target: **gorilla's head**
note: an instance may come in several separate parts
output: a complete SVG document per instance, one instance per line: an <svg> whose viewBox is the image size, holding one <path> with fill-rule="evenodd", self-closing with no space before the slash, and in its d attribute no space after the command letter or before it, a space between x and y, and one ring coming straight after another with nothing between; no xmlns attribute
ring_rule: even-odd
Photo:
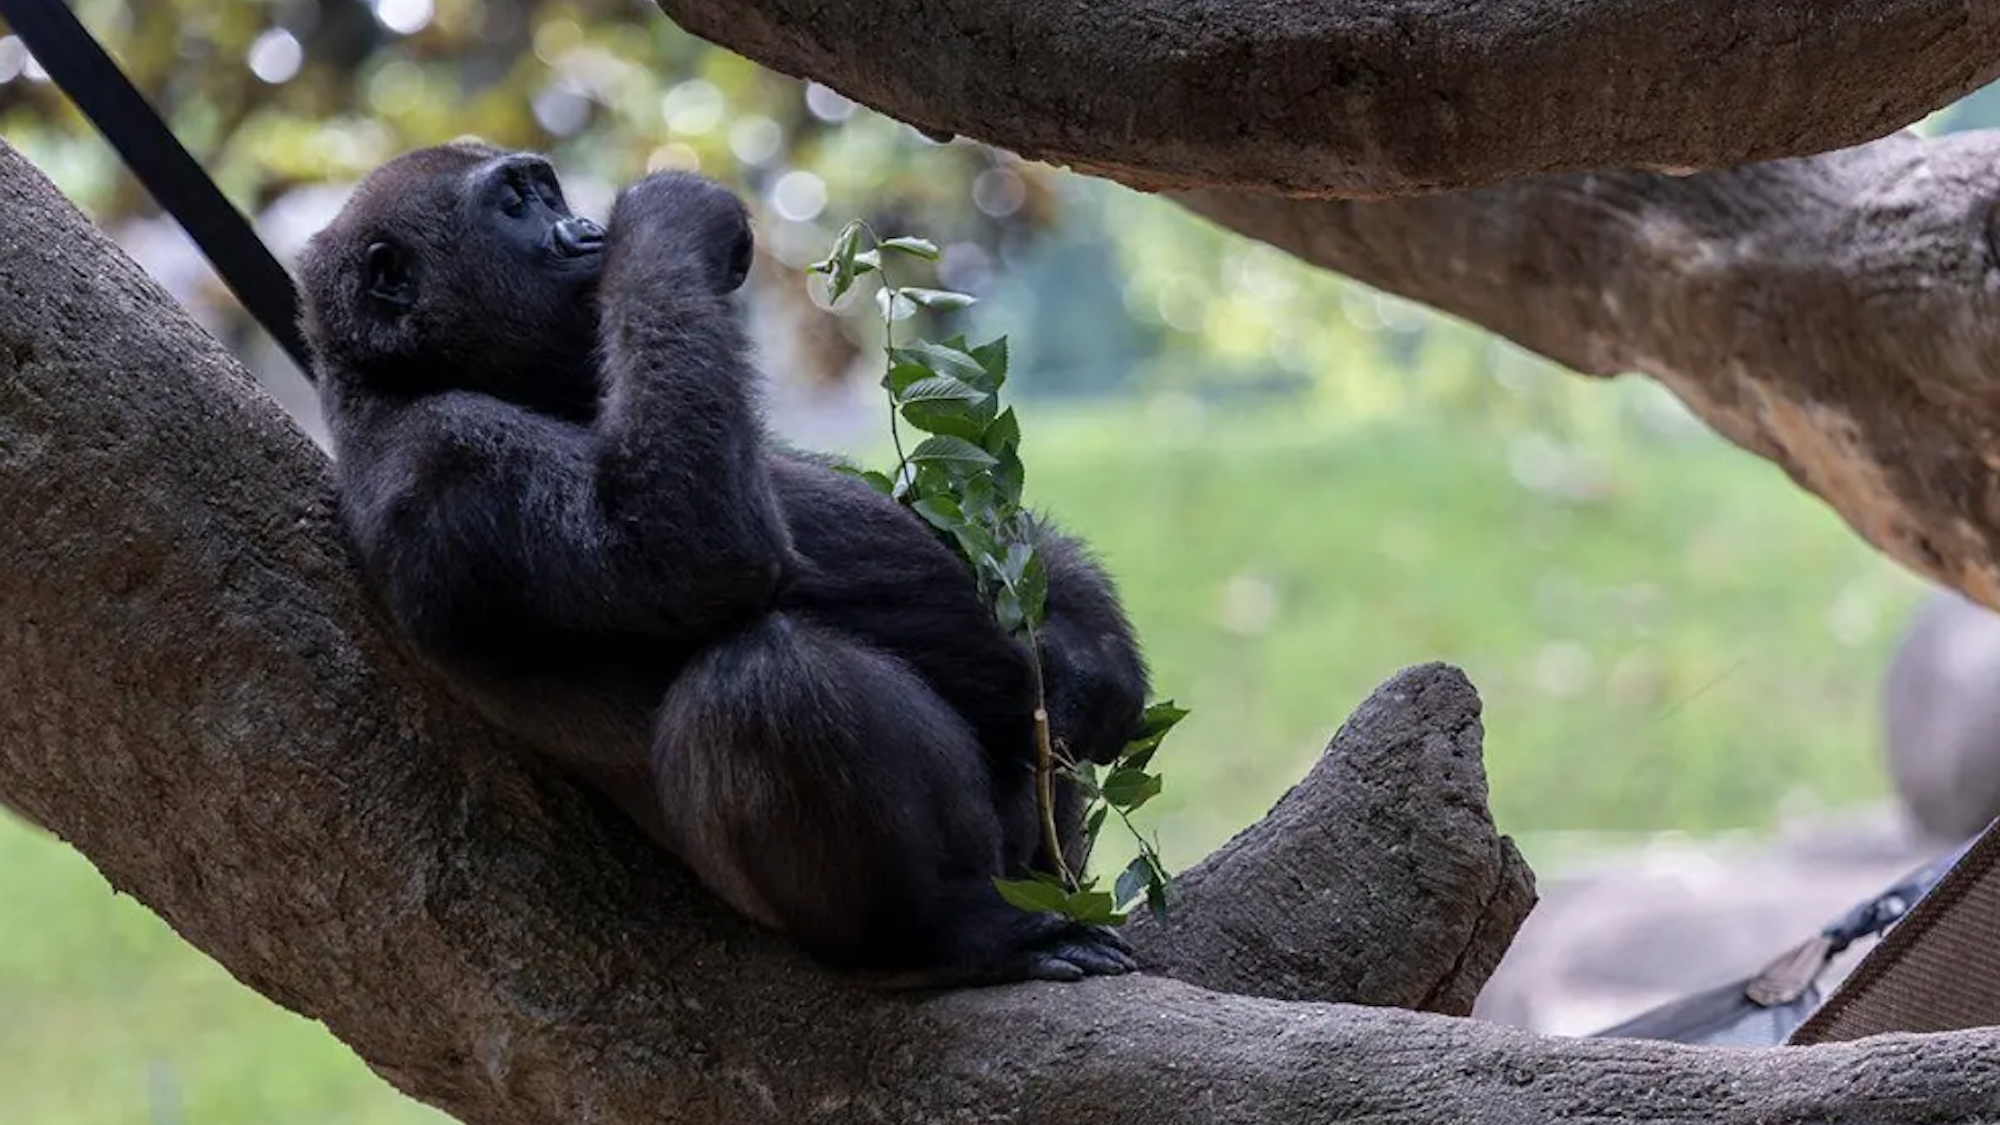
<svg viewBox="0 0 2000 1125"><path fill-rule="evenodd" d="M362 379L379 393L467 386L531 403L564 404L595 394L593 343L596 318L594 295L606 236L597 223L570 213L550 164L540 157L463 141L406 153L368 175L332 224L311 239L300 258L302 328L314 354L315 376L321 380Z"/></svg>

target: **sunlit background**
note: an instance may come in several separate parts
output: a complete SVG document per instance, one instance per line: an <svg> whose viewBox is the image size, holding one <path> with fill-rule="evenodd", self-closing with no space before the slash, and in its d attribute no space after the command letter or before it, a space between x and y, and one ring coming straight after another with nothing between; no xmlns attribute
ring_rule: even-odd
<svg viewBox="0 0 2000 1125"><path fill-rule="evenodd" d="M762 255L747 299L769 371L772 421L797 441L878 456L885 440L872 325L819 308L800 271L851 217L944 246L933 281L983 299L956 322L933 318L926 332L1010 336L1032 500L1096 543L1135 615L1162 693L1194 709L1158 760L1168 785L1147 816L1173 866L1190 863L1264 811L1304 770L1354 703L1399 666L1439 658L1465 667L1483 692L1495 815L1543 870L1647 832L1765 831L1790 818L1884 799L1875 696L1885 656L1923 589L1767 464L1724 444L1650 382L1581 380L1486 334L1213 229L1168 203L961 142L939 145L824 88L780 77L683 34L643 0L77 0L76 9L285 260L338 206L350 180L403 149L467 134L551 153L579 210L602 216L616 187L652 168L699 168L754 200ZM391 1123L437 1119L387 1087L322 1030L240 987L61 844L0 814L0 1120L36 1123ZM0 25L0 130L232 347L312 433L318 425L309 390L14 39ZM1925 122L1927 130L2000 123L2000 98L1988 91Z"/></svg>

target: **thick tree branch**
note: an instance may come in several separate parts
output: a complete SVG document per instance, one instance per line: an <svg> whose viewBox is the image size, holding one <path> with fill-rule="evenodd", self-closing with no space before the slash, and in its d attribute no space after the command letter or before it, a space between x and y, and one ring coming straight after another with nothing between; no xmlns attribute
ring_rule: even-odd
<svg viewBox="0 0 2000 1125"><path fill-rule="evenodd" d="M1156 931L1142 925L1137 940L1151 968L1216 991L1283 999L1352 1001L1465 1015L1534 902L1532 874L1510 840L1496 835L1487 804L1477 694L1458 672L1434 665L1407 671L1376 691L1343 726L1314 770L1263 819L1175 881L1176 909L1199 922Z"/></svg>
<svg viewBox="0 0 2000 1125"><path fill-rule="evenodd" d="M518 755L406 661L357 587L331 527L324 460L226 356L13 153L0 145L0 527L0 788L253 988L328 1025L394 1084L471 1122L1191 1122L1571 1119L1745 1122L1934 1120L2000 1112L2000 1033L1961 1034L1802 1050L1729 1053L1653 1045L1549 1040L1442 1016L1223 995L1158 976L917 996L868 994L805 967L784 943L738 922L596 802ZM1439 941L1385 953L1384 972L1441 983L1435 1003L1456 1004L1518 915L1521 874L1477 808L1476 699L1454 672L1430 666L1397 678L1350 726L1328 775L1364 791L1332 797L1310 778L1270 825L1228 848L1173 925L1283 983L1289 949L1316 919L1337 930L1365 911L1459 935L1468 962L1456 976L1438 960ZM1318 814L1441 820L1474 837L1437 871L1355 861L1326 871L1290 861L1312 850L1281 838ZM1273 923L1281 949L1203 931L1228 898L1340 915ZM1471 891L1490 905L1439 922L1424 911ZM1256 885L1268 876L1297 886L1290 896Z"/></svg>
<svg viewBox="0 0 2000 1125"><path fill-rule="evenodd" d="M2000 6L1956 0L1677 0L1394 0L1275 3L1220 0L658 0L686 29L787 74L813 79L934 135L962 134L1022 154L1148 188L1269 188L1295 194L1370 197L1493 184L1525 175L1607 168L1703 168L1828 150L1884 135L2000 75Z"/></svg>
<svg viewBox="0 0 2000 1125"><path fill-rule="evenodd" d="M1835 153L1683 178L1644 174L1588 175L1523 182L1480 192L1366 204L1192 192L1180 201L1224 225L1354 278L1467 318L1587 374L1641 371L1662 381L1731 441L1780 465L1886 554L1993 607L2000 605L2000 299L2000 131L1921 139L1905 134Z"/></svg>

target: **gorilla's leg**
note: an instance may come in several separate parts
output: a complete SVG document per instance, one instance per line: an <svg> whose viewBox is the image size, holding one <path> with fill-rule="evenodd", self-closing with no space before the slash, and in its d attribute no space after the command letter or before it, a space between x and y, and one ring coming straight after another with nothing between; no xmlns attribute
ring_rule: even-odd
<svg viewBox="0 0 2000 1125"><path fill-rule="evenodd" d="M842 968L887 973L903 984L977 983L1040 978L1062 980L1134 968L1115 938L1050 914L1028 914L1004 903L991 883L1002 871L1002 829L984 756L965 722L901 662L793 616L774 613L719 641L688 664L662 705L652 757L668 838L708 886L747 915L788 933L819 958Z"/></svg>

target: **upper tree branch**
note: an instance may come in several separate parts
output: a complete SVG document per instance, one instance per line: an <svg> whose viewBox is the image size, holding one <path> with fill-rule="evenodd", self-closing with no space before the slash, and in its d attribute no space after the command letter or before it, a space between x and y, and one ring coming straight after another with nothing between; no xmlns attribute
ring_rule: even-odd
<svg viewBox="0 0 2000 1125"><path fill-rule="evenodd" d="M1181 200L1198 212L1317 264L1465 317L1586 373L1641 371L1660 379L1732 441L1775 462L1838 510L1867 540L1893 557L1992 606L2000 607L2000 292L2000 132L1921 139L1904 134L1841 152L1683 178L1644 174L1590 175L1523 182L1481 192L1365 204L1196 193Z"/></svg>
<svg viewBox="0 0 2000 1125"><path fill-rule="evenodd" d="M1709 167L1818 152L1882 136L2000 75L2000 5L1959 0L1404 0L1281 2L1186 0L658 0L688 30L788 74L816 79L876 109L938 135L963 134L1019 153L1146 187L1224 187L1363 197L1492 184L1524 175L1613 167Z"/></svg>
<svg viewBox="0 0 2000 1125"><path fill-rule="evenodd" d="M2000 1031L1760 1053L1557 1040L1410 1012L1221 995L1156 975L923 996L867 994L804 966L786 944L736 920L618 819L481 726L408 662L358 588L331 526L324 460L229 359L20 159L0 144L0 621L0 789L250 986L326 1024L395 1084L471 1122L1147 1122L1630 1120L1760 1122L1941 1120L2000 1113ZM1359 972L1346 997L1458 1007L1526 905L1524 874L1484 817L1475 695L1448 669L1415 669L1383 689L1268 827L1239 839L1150 949L1174 971L1186 948L1214 949L1281 994L1321 990L1316 967ZM1384 919L1409 919L1423 940L1337 958L1314 927L1379 943ZM1297 833L1363 846L1401 834L1404 856L1332 858ZM1246 938L1252 913L1272 916L1273 949Z"/></svg>

